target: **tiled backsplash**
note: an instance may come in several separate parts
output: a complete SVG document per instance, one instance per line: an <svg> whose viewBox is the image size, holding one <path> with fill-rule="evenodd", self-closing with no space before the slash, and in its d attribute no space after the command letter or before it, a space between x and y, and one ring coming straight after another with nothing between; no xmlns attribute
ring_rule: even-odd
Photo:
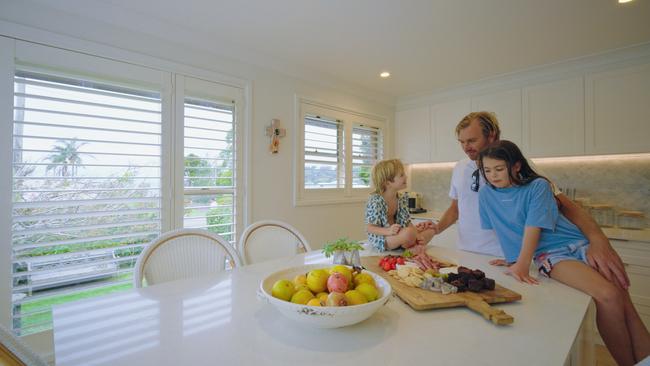
<svg viewBox="0 0 650 366"><path fill-rule="evenodd" d="M650 217L650 154L643 155L613 156L586 158L539 159L534 161L538 169L558 186L575 188L575 198L588 197L591 204L610 204L619 209L643 211L646 217ZM439 212L446 210L450 203L449 192L449 186L453 167L448 164L417 164L410 167L411 190L422 194L422 206L427 209Z"/></svg>

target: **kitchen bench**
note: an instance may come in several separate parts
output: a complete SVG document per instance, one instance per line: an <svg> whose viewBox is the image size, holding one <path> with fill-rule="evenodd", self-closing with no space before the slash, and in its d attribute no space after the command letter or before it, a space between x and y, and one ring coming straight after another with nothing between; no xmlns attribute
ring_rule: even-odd
<svg viewBox="0 0 650 366"><path fill-rule="evenodd" d="M524 285L504 274L503 269L488 265L489 257L438 247L431 247L429 251L433 256L483 270L500 284L521 294L522 301L498 306L514 317L514 324L498 327L467 308L414 311L395 296L368 320L352 326L335 329L312 329L287 319L268 303L258 300L256 293L260 282L269 273L289 267L315 263L329 265L330 261L318 251L243 267L216 275L190 280L176 281L56 306L53 311L55 353L57 365L285 365L474 365L579 365L581 338L581 325L590 301L588 296L552 280L542 279L539 286Z"/></svg>

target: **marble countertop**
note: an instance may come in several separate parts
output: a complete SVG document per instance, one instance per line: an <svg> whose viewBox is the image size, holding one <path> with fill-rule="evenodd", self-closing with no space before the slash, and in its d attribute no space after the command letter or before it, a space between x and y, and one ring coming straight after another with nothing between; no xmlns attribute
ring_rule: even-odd
<svg viewBox="0 0 650 366"><path fill-rule="evenodd" d="M336 329L318 329L305 326L286 318L270 304L258 300L256 294L261 280L278 269L315 263L330 264L320 251L246 266L216 275L181 281L175 281L57 306L53 310L56 365L203 365L226 364L259 365L393 365L397 364L420 365L439 364L452 365L563 365L567 359L590 301L587 295L549 279L541 279L541 284L537 286L523 284L504 274L501 268L488 265L490 257L432 246L429 253L442 259L481 269L500 284L521 294L523 300L498 306L514 317L515 323L498 327L467 308L456 308L417 312L395 297L367 320L355 325Z"/></svg>

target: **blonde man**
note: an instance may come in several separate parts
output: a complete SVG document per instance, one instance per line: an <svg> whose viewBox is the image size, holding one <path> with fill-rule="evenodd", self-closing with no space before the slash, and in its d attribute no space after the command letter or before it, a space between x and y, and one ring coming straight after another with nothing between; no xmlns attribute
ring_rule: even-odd
<svg viewBox="0 0 650 366"><path fill-rule="evenodd" d="M467 157L457 163L453 170L449 195L452 200L451 204L442 216L437 224L428 224L439 234L458 220L458 240L457 245L459 249L502 257L503 255L496 236L492 230L482 230L480 224L478 198L478 189L486 184L478 169L476 162L482 149L500 139L500 129L496 115L490 112L483 111L470 113L461 120L456 127L456 133L460 144ZM591 244L587 254L587 258L590 265L597 270L608 280L625 289L629 288L629 281L620 258L612 248L607 238L591 216L581 209L565 195L555 188L554 193L561 212L565 216L582 231Z"/></svg>
<svg viewBox="0 0 650 366"><path fill-rule="evenodd" d="M416 227L411 222L408 206L408 196L397 192L405 188L407 180L403 164L397 159L379 161L373 168L371 174L374 191L370 196L367 202L365 216L369 241L376 250L381 251L402 248L410 248L418 244L424 245L430 241L434 234L434 229L430 227L426 228L420 225Z"/></svg>

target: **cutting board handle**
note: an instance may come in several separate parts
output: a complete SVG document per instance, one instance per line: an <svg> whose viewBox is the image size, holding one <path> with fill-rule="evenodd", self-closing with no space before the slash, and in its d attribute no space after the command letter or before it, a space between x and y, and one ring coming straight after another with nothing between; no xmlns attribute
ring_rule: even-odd
<svg viewBox="0 0 650 366"><path fill-rule="evenodd" d="M491 307L488 303L482 300L469 300L466 304L469 308L476 312L480 314L487 320L489 320L498 325L505 325L510 324L514 322L514 318L506 313L502 310L495 308Z"/></svg>

